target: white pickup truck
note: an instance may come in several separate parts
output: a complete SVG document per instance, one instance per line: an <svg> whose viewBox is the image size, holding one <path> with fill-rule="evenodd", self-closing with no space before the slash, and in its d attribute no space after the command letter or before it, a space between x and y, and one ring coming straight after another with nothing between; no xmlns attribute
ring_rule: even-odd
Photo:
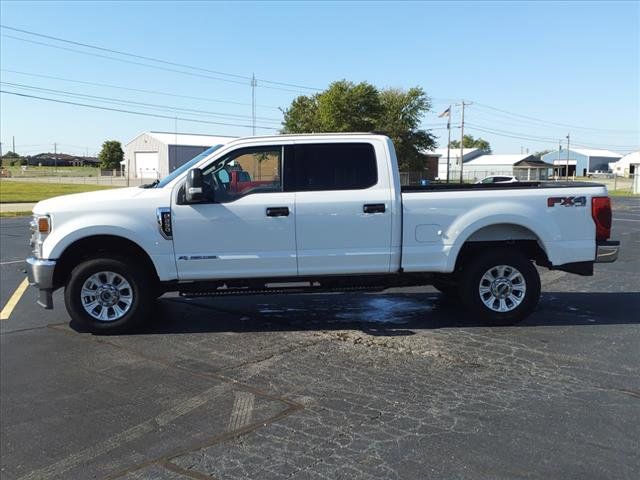
<svg viewBox="0 0 640 480"><path fill-rule="evenodd" d="M448 295L457 295L470 313L496 323L515 322L534 310L540 295L540 279L535 265L591 276L594 262L611 262L617 259L619 242L610 241L611 205L604 185L583 183L435 184L419 187L401 187L395 148L388 137L372 134L326 134L240 138L215 146L159 181L146 186L64 196L42 201L33 208L32 235L33 256L27 259L29 282L39 290L38 304L52 309L52 292L64 286L66 307L72 318L94 333L122 332L150 316L150 306L163 292L176 291L185 296L333 291L431 284Z"/></svg>

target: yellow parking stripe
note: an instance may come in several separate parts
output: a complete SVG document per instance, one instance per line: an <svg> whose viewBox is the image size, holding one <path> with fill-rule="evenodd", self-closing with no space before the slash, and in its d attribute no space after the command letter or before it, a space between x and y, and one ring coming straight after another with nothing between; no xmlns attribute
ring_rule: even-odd
<svg viewBox="0 0 640 480"><path fill-rule="evenodd" d="M15 307L29 285L27 277L25 278L15 291L6 304L0 313L0 320L7 320L10 316Z"/></svg>

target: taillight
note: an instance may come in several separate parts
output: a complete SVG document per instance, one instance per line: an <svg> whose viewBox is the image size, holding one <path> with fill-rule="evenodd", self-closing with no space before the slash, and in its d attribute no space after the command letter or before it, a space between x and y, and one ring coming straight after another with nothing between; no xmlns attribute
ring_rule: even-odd
<svg viewBox="0 0 640 480"><path fill-rule="evenodd" d="M596 226L596 240L602 241L609 240L612 221L612 213L610 199L609 197L592 197L592 217Z"/></svg>

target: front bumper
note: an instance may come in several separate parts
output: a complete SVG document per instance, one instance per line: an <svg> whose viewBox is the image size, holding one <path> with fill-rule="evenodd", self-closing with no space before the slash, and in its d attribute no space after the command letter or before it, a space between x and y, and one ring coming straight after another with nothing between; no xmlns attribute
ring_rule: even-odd
<svg viewBox="0 0 640 480"><path fill-rule="evenodd" d="M620 247L620 241L599 241L596 245L596 254L595 263L609 263L614 262L617 260Z"/></svg>
<svg viewBox="0 0 640 480"><path fill-rule="evenodd" d="M29 284L37 288L39 292L37 299L37 303L46 309L53 309L52 295L53 289L53 276L56 264L56 260L46 260L30 257L26 259L26 267Z"/></svg>

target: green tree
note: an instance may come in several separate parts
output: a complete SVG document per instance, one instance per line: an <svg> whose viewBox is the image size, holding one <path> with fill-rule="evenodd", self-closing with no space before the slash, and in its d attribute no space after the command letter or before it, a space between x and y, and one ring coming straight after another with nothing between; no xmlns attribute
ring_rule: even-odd
<svg viewBox="0 0 640 480"><path fill-rule="evenodd" d="M385 89L380 94L382 113L376 129L386 133L394 142L401 169L406 170L420 170L424 165L424 157L421 152L432 149L435 145L435 140L432 134L420 128L420 122L424 113L429 111L431 107L430 100L422 89L417 86L406 91L399 89Z"/></svg>
<svg viewBox="0 0 640 480"><path fill-rule="evenodd" d="M380 91L372 85L365 82L357 84L344 80L331 83L328 89L312 96L300 96L294 99L288 110L284 110L283 133L357 132L382 131L394 141L401 169L418 169L423 165L420 151L433 148L436 144L433 135L427 131L418 128L422 117L431 107L430 100L421 88L412 88L406 91L398 89L388 89Z"/></svg>
<svg viewBox="0 0 640 480"><path fill-rule="evenodd" d="M1 165L6 166L10 166L26 164L26 159L24 159L18 154L12 151L9 151L1 157Z"/></svg>
<svg viewBox="0 0 640 480"><path fill-rule="evenodd" d="M536 152L532 155L539 160L543 159L542 158L542 156L546 155L546 154L551 152L553 150L546 149L538 152Z"/></svg>
<svg viewBox="0 0 640 480"><path fill-rule="evenodd" d="M120 141L108 140L103 143L102 148L97 158L101 161L101 167L107 169L120 168L120 163L123 159L124 155Z"/></svg>
<svg viewBox="0 0 640 480"><path fill-rule="evenodd" d="M487 153L491 153L491 149L490 144L488 141L481 138L475 138L471 135L464 135L463 140L463 148L477 148L482 150ZM450 143L450 148L459 149L460 147L460 140L452 140Z"/></svg>

